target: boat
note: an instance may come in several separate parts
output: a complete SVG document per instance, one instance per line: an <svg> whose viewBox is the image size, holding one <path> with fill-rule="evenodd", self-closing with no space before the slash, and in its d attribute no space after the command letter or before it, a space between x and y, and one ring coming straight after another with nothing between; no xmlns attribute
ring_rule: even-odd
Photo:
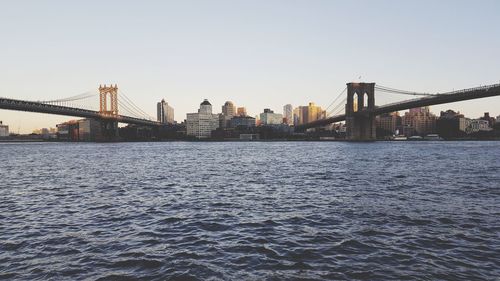
<svg viewBox="0 0 500 281"><path fill-rule="evenodd" d="M397 135L398 136L394 136L392 139L392 140L397 141L406 141L407 139L407 137L403 135Z"/></svg>
<svg viewBox="0 0 500 281"><path fill-rule="evenodd" d="M412 136L407 139L410 141L420 141L424 139L420 136Z"/></svg>
<svg viewBox="0 0 500 281"><path fill-rule="evenodd" d="M429 134L424 137L425 140L436 141L441 141L444 139L442 138L437 134Z"/></svg>

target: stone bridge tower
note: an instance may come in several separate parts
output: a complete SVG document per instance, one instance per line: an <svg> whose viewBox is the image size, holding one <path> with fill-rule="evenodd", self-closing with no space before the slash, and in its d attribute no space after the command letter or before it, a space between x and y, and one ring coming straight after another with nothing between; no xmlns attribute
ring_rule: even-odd
<svg viewBox="0 0 500 281"><path fill-rule="evenodd" d="M347 91L346 116L346 139L352 141L376 141L376 124L375 117L372 112L375 108L375 83L347 83Z"/></svg>
<svg viewBox="0 0 500 281"><path fill-rule="evenodd" d="M118 123L117 121L110 118L118 117L118 88L116 84L114 85L105 86L100 85L99 88L100 114L104 117L110 117L99 120L100 124L100 134L99 139L103 141L113 141L117 140L119 136Z"/></svg>

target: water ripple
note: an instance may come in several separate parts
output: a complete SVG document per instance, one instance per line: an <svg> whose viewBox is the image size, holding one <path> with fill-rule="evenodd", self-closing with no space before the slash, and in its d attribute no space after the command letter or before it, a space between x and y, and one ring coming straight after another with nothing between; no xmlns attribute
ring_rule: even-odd
<svg viewBox="0 0 500 281"><path fill-rule="evenodd" d="M0 154L5 158L0 163L0 280L497 280L500 275L500 151L498 142L342 143L319 142L219 143L176 143L63 144L0 144Z"/></svg>

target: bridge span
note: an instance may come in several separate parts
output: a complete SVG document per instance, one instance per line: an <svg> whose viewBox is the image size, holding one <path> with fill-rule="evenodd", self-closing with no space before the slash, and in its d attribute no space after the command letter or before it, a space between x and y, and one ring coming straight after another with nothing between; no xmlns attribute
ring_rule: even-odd
<svg viewBox="0 0 500 281"><path fill-rule="evenodd" d="M14 110L19 111L33 112L77 117L98 119L122 123L142 125L147 126L160 126L159 122L127 116L105 114L98 111L64 106L47 104L38 102L27 101L4 98L0 98L0 109Z"/></svg>
<svg viewBox="0 0 500 281"><path fill-rule="evenodd" d="M374 117L381 114L414 108L462 101L496 96L500 96L500 84L496 84L439 94L430 95L420 98L411 99L399 102L378 106L374 106L375 94L374 96L375 83L347 83L348 95L345 114L341 114L318 120L305 124L297 126L295 130L306 130L304 129L319 127L338 122L346 121L348 136L351 131L351 140L372 140L376 137L374 125ZM355 111L353 108L355 93L357 96L357 106L361 108ZM364 104L364 94L368 94L368 104Z"/></svg>

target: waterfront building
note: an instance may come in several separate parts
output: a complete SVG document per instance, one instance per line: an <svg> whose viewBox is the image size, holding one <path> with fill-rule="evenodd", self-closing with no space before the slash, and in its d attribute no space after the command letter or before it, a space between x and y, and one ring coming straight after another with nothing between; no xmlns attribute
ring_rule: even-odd
<svg viewBox="0 0 500 281"><path fill-rule="evenodd" d="M101 122L95 119L83 119L78 121L78 140L81 141L95 141L103 139L103 137L101 127Z"/></svg>
<svg viewBox="0 0 500 281"><path fill-rule="evenodd" d="M252 117L248 116L234 116L230 121L230 127L232 128L245 127L247 128L256 126L256 119Z"/></svg>
<svg viewBox="0 0 500 281"><path fill-rule="evenodd" d="M259 140L259 134L240 134L239 136L240 140L250 141L255 140Z"/></svg>
<svg viewBox="0 0 500 281"><path fill-rule="evenodd" d="M0 121L0 137L4 137L9 136L9 126L4 124L3 125L3 121Z"/></svg>
<svg viewBox="0 0 500 281"><path fill-rule="evenodd" d="M320 106L316 106L313 102L311 102L306 106L299 106L298 115L298 125L305 124L321 119L323 119L326 117L326 113Z"/></svg>
<svg viewBox="0 0 500 281"><path fill-rule="evenodd" d="M288 125L293 125L294 123L293 112L293 108L291 104L287 104L283 107L283 111L284 123Z"/></svg>
<svg viewBox="0 0 500 281"><path fill-rule="evenodd" d="M79 141L79 121L75 120L70 121L59 124L56 125L57 131L56 135L58 140L65 141Z"/></svg>
<svg viewBox="0 0 500 281"><path fill-rule="evenodd" d="M264 109L264 112L260 114L260 124L263 125L277 125L282 124L283 120L283 116L282 114L274 113L275 112L269 109Z"/></svg>
<svg viewBox="0 0 500 281"><path fill-rule="evenodd" d="M490 118L489 112L485 112L483 116L484 117L482 117L478 119L488 121L490 127L494 127L493 126L495 122L495 118L491 117Z"/></svg>
<svg viewBox="0 0 500 281"><path fill-rule="evenodd" d="M228 101L226 101L224 105L222 107L222 112L219 116L219 127L224 128L229 127L230 124L229 123L232 117L236 115L236 108L233 103L234 102Z"/></svg>
<svg viewBox="0 0 500 281"><path fill-rule="evenodd" d="M9 127L8 125L4 125L2 121L0 121L0 137L8 137L9 135Z"/></svg>
<svg viewBox="0 0 500 281"><path fill-rule="evenodd" d="M465 132L468 134L472 134L480 132L488 132L494 130L489 126L489 122L487 120L477 119L467 119L466 124L466 128Z"/></svg>
<svg viewBox="0 0 500 281"><path fill-rule="evenodd" d="M298 107L293 110L293 125L295 126L299 125L300 115L300 108Z"/></svg>
<svg viewBox="0 0 500 281"><path fill-rule="evenodd" d="M256 114L255 119L256 126L261 126L261 122L260 117L261 116L257 115Z"/></svg>
<svg viewBox="0 0 500 281"><path fill-rule="evenodd" d="M415 134L422 135L433 134L436 130L436 123L437 117L429 111L429 107L422 107L420 108L416 108L410 109L408 113L407 111L402 118L402 125L404 126L413 128Z"/></svg>
<svg viewBox="0 0 500 281"><path fill-rule="evenodd" d="M212 105L206 98L200 105L197 113L188 113L186 120L186 134L189 136L193 136L199 138L207 138L211 137L211 132L219 127L219 118L218 114L212 114Z"/></svg>
<svg viewBox="0 0 500 281"><path fill-rule="evenodd" d="M247 116L247 111L245 107L238 107L237 110L237 115L240 116Z"/></svg>
<svg viewBox="0 0 500 281"><path fill-rule="evenodd" d="M452 110L445 111L441 111L440 116L436 122L436 131L438 135L446 139L462 137L465 135L466 125L466 119L463 114L460 114L460 112L456 112Z"/></svg>
<svg viewBox="0 0 500 281"><path fill-rule="evenodd" d="M169 106L169 105L163 98L161 101L157 103L157 121L164 124L173 124L174 122L174 111L173 107Z"/></svg>
<svg viewBox="0 0 500 281"><path fill-rule="evenodd" d="M394 112L390 113L385 113L380 115L376 117L376 124L377 128L389 133L393 134L396 132L397 128L401 126L402 122L402 119L398 112Z"/></svg>

